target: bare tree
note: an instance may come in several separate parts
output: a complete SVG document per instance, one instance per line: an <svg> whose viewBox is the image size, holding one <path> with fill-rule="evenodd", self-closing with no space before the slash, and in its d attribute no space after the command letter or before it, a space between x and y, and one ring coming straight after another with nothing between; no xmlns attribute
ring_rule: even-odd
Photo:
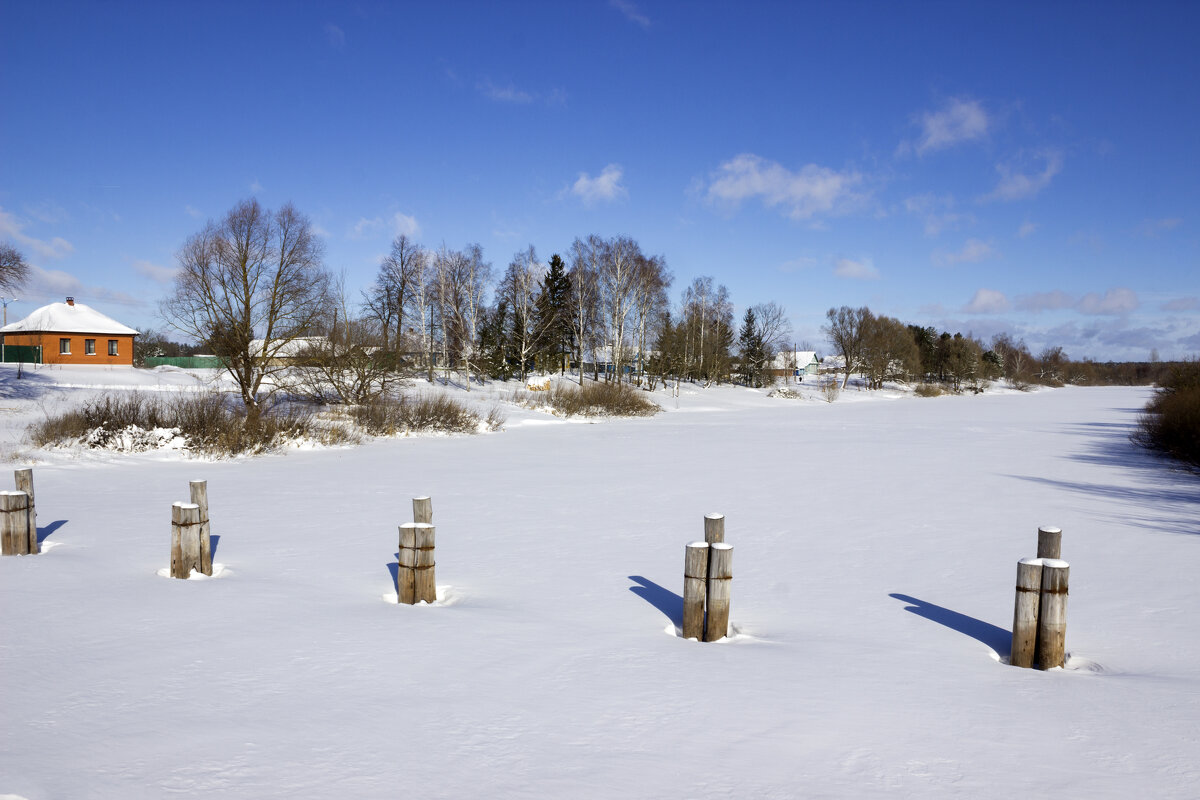
<svg viewBox="0 0 1200 800"><path fill-rule="evenodd" d="M626 361L625 354L626 329L638 272L637 267L643 257L637 243L629 237L619 236L605 243L599 265L598 280L608 331L610 349L615 379L620 380L622 368Z"/></svg>
<svg viewBox="0 0 1200 800"><path fill-rule="evenodd" d="M762 340L763 353L766 360L770 363L791 337L792 331L791 324L786 311L782 306L772 301L758 304L752 307L756 317L759 334ZM796 359L793 352L792 360Z"/></svg>
<svg viewBox="0 0 1200 800"><path fill-rule="evenodd" d="M673 279L662 256L640 257L636 268L634 298L634 334L636 338L638 366L638 380L639 386L645 371L647 361L649 357L648 346L651 325L661 321L669 305L667 291Z"/></svg>
<svg viewBox="0 0 1200 800"><path fill-rule="evenodd" d="M380 347L382 335L373 318L356 318L352 315L345 290L344 275L337 280L328 302L324 305L319 323L323 336L315 338L297 356L295 365L284 378L290 390L319 402L334 402L350 404L360 404L379 396L397 379L386 350Z"/></svg>
<svg viewBox="0 0 1200 800"><path fill-rule="evenodd" d="M521 381L526 380L528 362L541 343L542 335L546 329L539 329L536 323L536 294L546 267L538 262L535 248L531 244L528 248L515 254L500 282L498 291L513 315L512 336L511 343L519 360Z"/></svg>
<svg viewBox="0 0 1200 800"><path fill-rule="evenodd" d="M18 290L25 284L29 277L30 267L23 255L15 246L7 242L0 242L0 291L8 293Z"/></svg>
<svg viewBox="0 0 1200 800"><path fill-rule="evenodd" d="M599 295L597 274L604 247L603 241L597 236L591 235L585 240L576 239L572 245L572 266L569 274L570 284L569 296L571 312L571 327L577 350L579 370L579 380L582 387L584 357L588 347L593 345ZM593 346L593 363L595 358Z"/></svg>
<svg viewBox="0 0 1200 800"><path fill-rule="evenodd" d="M843 390L851 373L862 369L862 347L865 323L871 312L865 307L855 309L845 306L836 309L832 308L827 311L828 324L822 328L834 348L844 359L846 371L842 383Z"/></svg>
<svg viewBox="0 0 1200 800"><path fill-rule="evenodd" d="M382 261L374 283L363 295L364 307L380 325L382 336L382 348L387 352L390 344L395 351L396 366L399 366L404 350L404 323L406 311L411 303L425 271L426 252L402 233L393 240L391 251ZM389 336L394 326L395 336Z"/></svg>
<svg viewBox="0 0 1200 800"><path fill-rule="evenodd" d="M272 214L253 199L238 203L220 222L211 222L185 242L177 257L179 268L171 295L161 303L161 312L169 324L182 333L205 344L225 361L226 368L236 383L250 419L256 419L264 403L278 387L270 378L286 368L280 361L281 353L295 340L314 329L326 299L329 277L322 264L322 245L313 232L310 222L289 203Z"/></svg>

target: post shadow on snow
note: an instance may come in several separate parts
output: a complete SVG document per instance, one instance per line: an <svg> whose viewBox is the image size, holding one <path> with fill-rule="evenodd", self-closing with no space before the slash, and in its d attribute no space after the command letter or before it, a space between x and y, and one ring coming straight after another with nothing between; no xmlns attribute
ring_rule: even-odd
<svg viewBox="0 0 1200 800"><path fill-rule="evenodd" d="M629 587L629 591L645 600L660 611L677 627L682 627L683 619L683 597L641 576L632 575L627 577L637 585Z"/></svg>
<svg viewBox="0 0 1200 800"><path fill-rule="evenodd" d="M39 544L55 532L67 522L67 520L57 520L45 526L37 528L37 539Z"/></svg>
<svg viewBox="0 0 1200 800"><path fill-rule="evenodd" d="M398 570L399 564L398 562L399 554L398 551L395 555L396 561L389 563L387 566L390 576L392 587L399 591L398 584Z"/></svg>
<svg viewBox="0 0 1200 800"><path fill-rule="evenodd" d="M898 593L890 593L889 596L911 605L905 607L905 610L975 639L993 650L1003 659L1007 659L1011 651L1011 631L999 627L983 621L907 595Z"/></svg>
<svg viewBox="0 0 1200 800"><path fill-rule="evenodd" d="M210 560L215 562L218 547L221 536L219 535L210 535Z"/></svg>

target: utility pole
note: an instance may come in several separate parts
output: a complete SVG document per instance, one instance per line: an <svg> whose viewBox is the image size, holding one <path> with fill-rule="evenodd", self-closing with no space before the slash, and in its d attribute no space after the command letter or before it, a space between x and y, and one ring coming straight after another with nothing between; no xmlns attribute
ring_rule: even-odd
<svg viewBox="0 0 1200 800"><path fill-rule="evenodd" d="M19 302L18 298L0 298L0 302L3 306L3 325L7 326L7 307L10 302ZM5 352L6 336L0 333L0 363L6 363Z"/></svg>

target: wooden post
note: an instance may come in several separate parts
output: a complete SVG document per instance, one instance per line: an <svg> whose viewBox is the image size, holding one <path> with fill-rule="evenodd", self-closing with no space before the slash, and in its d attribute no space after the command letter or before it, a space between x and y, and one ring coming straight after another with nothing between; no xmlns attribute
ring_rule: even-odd
<svg viewBox="0 0 1200 800"><path fill-rule="evenodd" d="M1049 669L1065 666L1065 642L1069 571L1069 562L1056 559L1043 559L1036 660L1039 669Z"/></svg>
<svg viewBox="0 0 1200 800"><path fill-rule="evenodd" d="M724 514L716 513L705 514L704 522L705 540L708 544L720 543L724 543L725 519Z"/></svg>
<svg viewBox="0 0 1200 800"><path fill-rule="evenodd" d="M682 636L686 639L704 640L705 601L710 546L708 542L693 542L685 546Z"/></svg>
<svg viewBox="0 0 1200 800"><path fill-rule="evenodd" d="M1061 559L1061 540L1062 532L1059 527L1039 527L1038 533L1037 558Z"/></svg>
<svg viewBox="0 0 1200 800"><path fill-rule="evenodd" d="M22 555L36 553L36 549L30 550L29 521L29 495L22 491L0 491L0 552L4 555ZM36 534L34 540L36 547Z"/></svg>
<svg viewBox="0 0 1200 800"><path fill-rule="evenodd" d="M397 578L397 585L398 603L415 604L416 600L416 575L415 571L417 551L416 538L416 527L418 523L404 523L399 526L399 548Z"/></svg>
<svg viewBox="0 0 1200 800"><path fill-rule="evenodd" d="M436 603L435 562L435 528L432 524L424 523L415 523L415 545L416 559L415 564L416 602Z"/></svg>
<svg viewBox="0 0 1200 800"><path fill-rule="evenodd" d="M29 553L36 554L40 552L40 547L37 536L36 513L33 473L32 468L15 469L15 484L16 490L25 492L28 496Z"/></svg>
<svg viewBox="0 0 1200 800"><path fill-rule="evenodd" d="M210 533L209 511L206 480L193 480L189 482L191 504L197 504L199 511L199 536L200 564L199 571L206 575L212 576L212 563Z"/></svg>
<svg viewBox="0 0 1200 800"><path fill-rule="evenodd" d="M728 630L732 573L732 545L721 543L715 543L709 546L710 555L707 579L707 614L704 641L709 642L718 640L726 636Z"/></svg>
<svg viewBox="0 0 1200 800"><path fill-rule="evenodd" d="M413 498L413 521L419 523L433 524L431 498L428 496Z"/></svg>
<svg viewBox="0 0 1200 800"><path fill-rule="evenodd" d="M192 569L200 569L199 518L199 505L180 501L173 504L172 511L171 577L185 579L189 578Z"/></svg>
<svg viewBox="0 0 1200 800"><path fill-rule="evenodd" d="M1042 560L1038 558L1027 558L1018 562L1014 616L1010 660L1010 665L1026 668L1032 667L1035 659L1042 574Z"/></svg>

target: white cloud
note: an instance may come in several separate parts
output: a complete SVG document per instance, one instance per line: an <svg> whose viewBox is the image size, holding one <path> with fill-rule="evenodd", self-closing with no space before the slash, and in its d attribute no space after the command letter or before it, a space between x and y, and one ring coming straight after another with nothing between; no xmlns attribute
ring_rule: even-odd
<svg viewBox="0 0 1200 800"><path fill-rule="evenodd" d="M969 238L961 250L954 252L945 252L941 251L935 252L932 256L933 263L940 266L951 266L962 263L976 263L999 255L990 243L974 238Z"/></svg>
<svg viewBox="0 0 1200 800"><path fill-rule="evenodd" d="M136 273L159 283L165 284L171 282L175 277L177 273L177 268L166 267L155 264L147 260L134 260L132 263L133 268Z"/></svg>
<svg viewBox="0 0 1200 800"><path fill-rule="evenodd" d="M368 235L383 227L385 223L381 217L369 218L359 218L352 228L349 237L353 239L358 239Z"/></svg>
<svg viewBox="0 0 1200 800"><path fill-rule="evenodd" d="M865 280L873 280L880 278L880 273L869 257L857 261L845 258L840 258L835 261L834 275L843 278Z"/></svg>
<svg viewBox="0 0 1200 800"><path fill-rule="evenodd" d="M979 198L981 202L994 201L1011 201L1033 197L1046 187L1061 170L1063 165L1063 156L1058 151L1044 151L1036 154L1035 159L1045 163L1040 172L1027 173L1010 163L998 164L995 168L1001 177L995 189L990 193Z"/></svg>
<svg viewBox="0 0 1200 800"><path fill-rule="evenodd" d="M610 0L610 6L618 10L630 21L647 30L651 25L651 21L634 3L627 0Z"/></svg>
<svg viewBox="0 0 1200 800"><path fill-rule="evenodd" d="M190 216L198 219L203 216L202 212L198 209L190 205L185 205L185 212Z"/></svg>
<svg viewBox="0 0 1200 800"><path fill-rule="evenodd" d="M1040 227L1036 223L1026 220L1019 226L1017 233L1018 238L1026 238L1034 233Z"/></svg>
<svg viewBox="0 0 1200 800"><path fill-rule="evenodd" d="M621 182L623 175L623 168L616 164L608 164L597 177L593 178L586 172L582 172L570 189L570 193L582 199L585 205L591 205L597 202L610 202L628 194Z"/></svg>
<svg viewBox="0 0 1200 800"><path fill-rule="evenodd" d="M708 201L736 206L746 199L760 198L766 207L782 206L789 217L795 220L807 220L817 214L845 212L862 200L853 189L862 182L862 176L855 172L841 172L809 163L795 173L780 164L752 154L741 154L722 165L711 181L707 191Z"/></svg>
<svg viewBox="0 0 1200 800"><path fill-rule="evenodd" d="M406 235L412 237L420 236L421 228L415 217L397 212L386 218L379 216L371 218L362 217L353 225L348 235L351 239L360 239L371 236L390 229L393 236Z"/></svg>
<svg viewBox="0 0 1200 800"><path fill-rule="evenodd" d="M1073 296L1060 290L1054 290L1049 292L1033 293L1019 296L1016 300L1016 306L1019 310L1037 313L1047 310L1057 310L1074 307L1076 301Z"/></svg>
<svg viewBox="0 0 1200 800"><path fill-rule="evenodd" d="M916 120L921 129L921 133L915 145L916 152L921 155L985 137L990 126L990 119L979 101L959 98L954 98L943 109L936 111L928 111L917 115Z"/></svg>
<svg viewBox="0 0 1200 800"><path fill-rule="evenodd" d="M344 31L338 26L332 23L326 23L324 27L325 34L330 45L335 48L340 49L344 47L346 39Z"/></svg>
<svg viewBox="0 0 1200 800"><path fill-rule="evenodd" d="M23 211L28 216L39 222L53 224L67 221L71 217L62 207L50 200L40 202L24 204Z"/></svg>
<svg viewBox="0 0 1200 800"><path fill-rule="evenodd" d="M1133 290L1126 288L1114 288L1105 292L1102 296L1096 293L1089 293L1082 297L1076 307L1079 312L1088 315L1118 315L1130 312L1138 308L1140 304L1137 294Z"/></svg>
<svg viewBox="0 0 1200 800"><path fill-rule="evenodd" d="M23 230L28 227L28 222L0 208L0 236L8 237L20 247L30 251L34 256L45 259L57 259L65 257L74 251L74 247L71 243L60 237L55 237L48 240L44 240L28 235Z"/></svg>
<svg viewBox="0 0 1200 800"><path fill-rule="evenodd" d="M73 296L81 302L89 304L96 301L127 306L142 307L146 305L145 300L128 294L103 287L86 285L75 276L62 270L48 270L35 266L31 266L29 279L22 293L22 298L32 302L62 301L66 296Z"/></svg>
<svg viewBox="0 0 1200 800"><path fill-rule="evenodd" d="M251 193L256 194L261 193L264 189L263 185L256 179L250 183L248 188Z"/></svg>
<svg viewBox="0 0 1200 800"><path fill-rule="evenodd" d="M530 104L537 98L532 93L516 88L512 83L502 86L496 85L491 79L486 77L478 83L476 88L487 98L498 102L518 104Z"/></svg>
<svg viewBox="0 0 1200 800"><path fill-rule="evenodd" d="M1004 293L996 290L981 288L975 294L973 298L963 309L964 313L975 314L995 314L1007 312L1012 307Z"/></svg>
<svg viewBox="0 0 1200 800"><path fill-rule="evenodd" d="M904 202L905 208L908 212L923 218L925 235L932 237L939 235L943 230L955 229L961 225L974 223L975 219L972 215L954 211L955 201L952 195L938 196L931 194L924 194L907 198Z"/></svg>
<svg viewBox="0 0 1200 800"><path fill-rule="evenodd" d="M403 235L414 237L420 236L421 228L417 220L412 216L397 212L392 216L392 228L396 236Z"/></svg>
<svg viewBox="0 0 1200 800"><path fill-rule="evenodd" d="M1166 302L1160 306L1161 310L1178 312L1185 311L1191 311L1200 308L1200 298L1194 297L1188 297L1180 298Z"/></svg>

